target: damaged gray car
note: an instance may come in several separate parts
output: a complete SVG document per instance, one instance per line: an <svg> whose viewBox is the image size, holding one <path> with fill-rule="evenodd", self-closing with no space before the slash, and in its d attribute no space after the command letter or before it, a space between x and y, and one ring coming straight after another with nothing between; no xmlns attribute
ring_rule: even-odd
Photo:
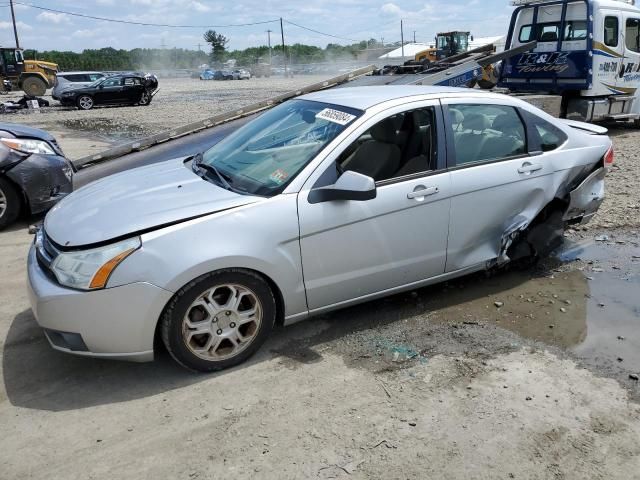
<svg viewBox="0 0 640 480"><path fill-rule="evenodd" d="M55 138L45 131L21 125L8 123L0 123L0 230L13 223L22 214L36 214L46 211L72 190L73 167L65 157Z"/></svg>
<svg viewBox="0 0 640 480"><path fill-rule="evenodd" d="M543 257L561 242L565 225L589 221L604 199L604 175L613 161L611 142L603 128L581 123L559 120L516 98L465 89L414 86L350 87L308 94L275 107L249 122L202 154L163 162L111 176L81 188L53 207L37 236L28 258L29 287L32 310L54 349L79 355L145 361L153 359L158 338L180 365L208 372L238 364L255 352L278 324L289 324L320 313L527 258Z"/></svg>

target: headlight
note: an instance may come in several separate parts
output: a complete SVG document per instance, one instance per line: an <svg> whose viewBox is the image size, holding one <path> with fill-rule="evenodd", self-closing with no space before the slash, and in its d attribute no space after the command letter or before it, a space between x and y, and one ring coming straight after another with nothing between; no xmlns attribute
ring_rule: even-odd
<svg viewBox="0 0 640 480"><path fill-rule="evenodd" d="M120 263L128 256L141 246L140 238L136 237L118 243L90 250L60 253L52 263L51 267L60 284L74 288L89 290L104 288L111 274Z"/></svg>
<svg viewBox="0 0 640 480"><path fill-rule="evenodd" d="M56 154L47 142L41 140L29 139L22 139L0 138L0 141L6 146L14 150L29 154L46 154L51 155Z"/></svg>

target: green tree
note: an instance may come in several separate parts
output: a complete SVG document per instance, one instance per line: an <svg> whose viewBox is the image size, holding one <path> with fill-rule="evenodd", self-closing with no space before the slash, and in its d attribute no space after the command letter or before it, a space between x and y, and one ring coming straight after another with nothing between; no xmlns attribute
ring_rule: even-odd
<svg viewBox="0 0 640 480"><path fill-rule="evenodd" d="M226 47L229 42L228 38L214 30L209 30L204 33L203 37L205 41L211 45L211 60L214 62L222 62L225 56Z"/></svg>

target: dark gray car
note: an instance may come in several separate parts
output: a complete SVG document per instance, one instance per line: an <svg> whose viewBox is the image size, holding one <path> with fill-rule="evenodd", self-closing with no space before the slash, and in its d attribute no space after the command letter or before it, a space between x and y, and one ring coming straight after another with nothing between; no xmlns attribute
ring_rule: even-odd
<svg viewBox="0 0 640 480"><path fill-rule="evenodd" d="M45 131L16 124L0 123L0 229L5 228L16 220L21 213L36 214L47 210L72 191L73 166L65 157L55 138Z"/></svg>

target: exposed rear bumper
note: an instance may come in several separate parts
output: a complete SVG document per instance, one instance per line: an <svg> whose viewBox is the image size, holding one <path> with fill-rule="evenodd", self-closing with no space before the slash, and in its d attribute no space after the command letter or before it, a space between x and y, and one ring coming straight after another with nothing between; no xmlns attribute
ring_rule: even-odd
<svg viewBox="0 0 640 480"><path fill-rule="evenodd" d="M593 217L605 198L605 189L604 180L606 173L606 169L602 167L593 172L572 191L570 193L570 203L563 218L566 221L574 223L586 223Z"/></svg>

